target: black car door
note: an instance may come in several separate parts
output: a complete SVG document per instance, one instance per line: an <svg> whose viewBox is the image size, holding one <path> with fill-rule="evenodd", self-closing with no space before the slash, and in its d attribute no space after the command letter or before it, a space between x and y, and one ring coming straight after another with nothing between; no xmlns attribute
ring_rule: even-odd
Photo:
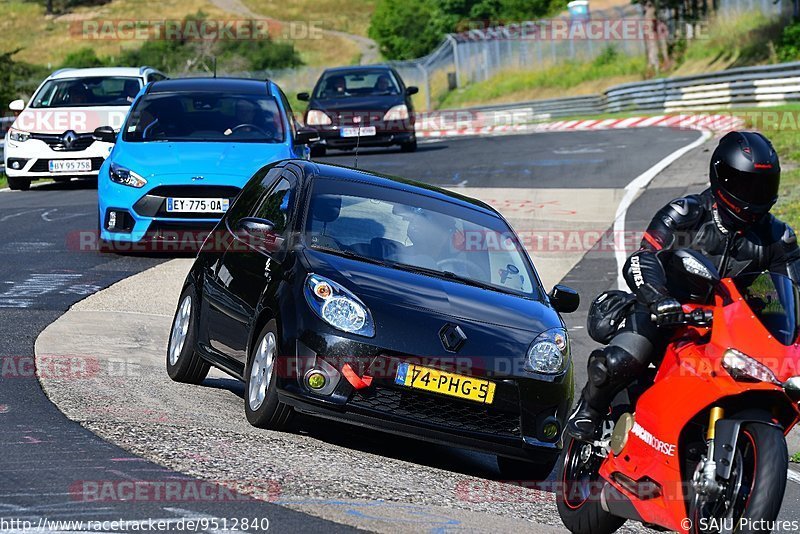
<svg viewBox="0 0 800 534"><path fill-rule="evenodd" d="M203 308L202 313L204 328L201 328L200 343L213 351L232 358L231 349L228 343L229 333L238 321L233 315L235 307L232 303L228 287L230 283L230 276L224 261L226 253L236 241L232 231L243 217L247 217L255 210L264 194L276 184L280 178L283 168L274 167L263 169L253 177L234 202L225 218L217 228L212 248L203 252L204 260Z"/></svg>
<svg viewBox="0 0 800 534"><path fill-rule="evenodd" d="M282 169L282 173L277 181L260 199L248 217L259 221L269 221L273 228L268 242L262 242L259 238L236 226L230 227L234 240L224 255L217 277L225 289L225 298L221 300L225 307L221 322L213 328L212 346L226 353L240 364L245 364L250 329L255 316L258 304L270 285L279 283L282 262L285 256L295 202L297 179L290 170ZM239 224L233 220L230 224Z"/></svg>

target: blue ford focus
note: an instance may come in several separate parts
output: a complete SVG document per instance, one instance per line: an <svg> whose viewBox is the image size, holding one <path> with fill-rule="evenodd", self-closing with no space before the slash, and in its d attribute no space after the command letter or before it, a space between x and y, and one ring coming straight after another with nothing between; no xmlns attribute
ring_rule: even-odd
<svg viewBox="0 0 800 534"><path fill-rule="evenodd" d="M265 164L288 158L308 158L308 143L316 139L316 131L299 129L285 95L274 82L259 80L214 78L167 80L151 83L139 94L120 133L105 127L95 130L95 138L115 142L115 146L100 170L98 179L99 207L98 219L101 250L125 250L130 243L198 243L214 227L249 178Z"/></svg>

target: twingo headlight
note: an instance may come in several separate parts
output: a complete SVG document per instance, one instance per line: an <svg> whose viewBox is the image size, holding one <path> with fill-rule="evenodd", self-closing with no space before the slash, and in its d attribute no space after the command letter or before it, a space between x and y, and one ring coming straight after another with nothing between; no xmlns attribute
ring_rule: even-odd
<svg viewBox="0 0 800 534"><path fill-rule="evenodd" d="M569 339L566 331L562 328L554 328L541 333L533 342L528 350L524 368L528 371L545 374L557 374L563 372L568 363L570 355Z"/></svg>
<svg viewBox="0 0 800 534"><path fill-rule="evenodd" d="M335 328L343 331L368 337L374 336L375 332L374 323L368 309L354 294L335 282L319 275L309 274L306 280L304 291L305 298L311 308L321 319Z"/></svg>
<svg viewBox="0 0 800 534"><path fill-rule="evenodd" d="M111 163L109 167L109 177L112 182L136 188L140 188L147 184L147 180L136 173L130 170L113 163Z"/></svg>
<svg viewBox="0 0 800 534"><path fill-rule="evenodd" d="M731 348L724 353L722 361L722 365L733 378L737 380L766 382L777 384L781 384L769 367L739 351Z"/></svg>

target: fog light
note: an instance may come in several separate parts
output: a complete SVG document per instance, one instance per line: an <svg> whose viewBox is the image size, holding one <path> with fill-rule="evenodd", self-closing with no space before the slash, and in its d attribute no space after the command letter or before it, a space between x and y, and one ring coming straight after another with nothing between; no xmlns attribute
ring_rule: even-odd
<svg viewBox="0 0 800 534"><path fill-rule="evenodd" d="M542 421L539 430L539 436L543 441L552 442L556 441L560 435L561 429L559 421L554 416L549 416Z"/></svg>
<svg viewBox="0 0 800 534"><path fill-rule="evenodd" d="M543 436L548 439L552 439L558 435L559 428L557 424L549 423L543 426Z"/></svg>
<svg viewBox="0 0 800 534"><path fill-rule="evenodd" d="M117 218L116 211L110 211L109 216L107 228L111 229L115 228L117 220Z"/></svg>
<svg viewBox="0 0 800 534"><path fill-rule="evenodd" d="M318 371L311 371L307 376L306 380L307 384L311 389L315 390L319 390L325 387L327 383L327 378L322 372Z"/></svg>
<svg viewBox="0 0 800 534"><path fill-rule="evenodd" d="M19 162L16 161L12 163L11 167L16 170L20 169L20 167L21 167Z"/></svg>

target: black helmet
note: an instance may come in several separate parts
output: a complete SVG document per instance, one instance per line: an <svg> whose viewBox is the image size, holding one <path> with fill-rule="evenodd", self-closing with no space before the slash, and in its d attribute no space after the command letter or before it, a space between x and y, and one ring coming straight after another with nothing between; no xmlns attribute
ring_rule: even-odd
<svg viewBox="0 0 800 534"><path fill-rule="evenodd" d="M712 156L710 166L710 184L723 224L732 229L742 229L757 222L768 213L777 200L780 181L780 167L778 155L769 140L760 133L735 131L724 135Z"/></svg>

